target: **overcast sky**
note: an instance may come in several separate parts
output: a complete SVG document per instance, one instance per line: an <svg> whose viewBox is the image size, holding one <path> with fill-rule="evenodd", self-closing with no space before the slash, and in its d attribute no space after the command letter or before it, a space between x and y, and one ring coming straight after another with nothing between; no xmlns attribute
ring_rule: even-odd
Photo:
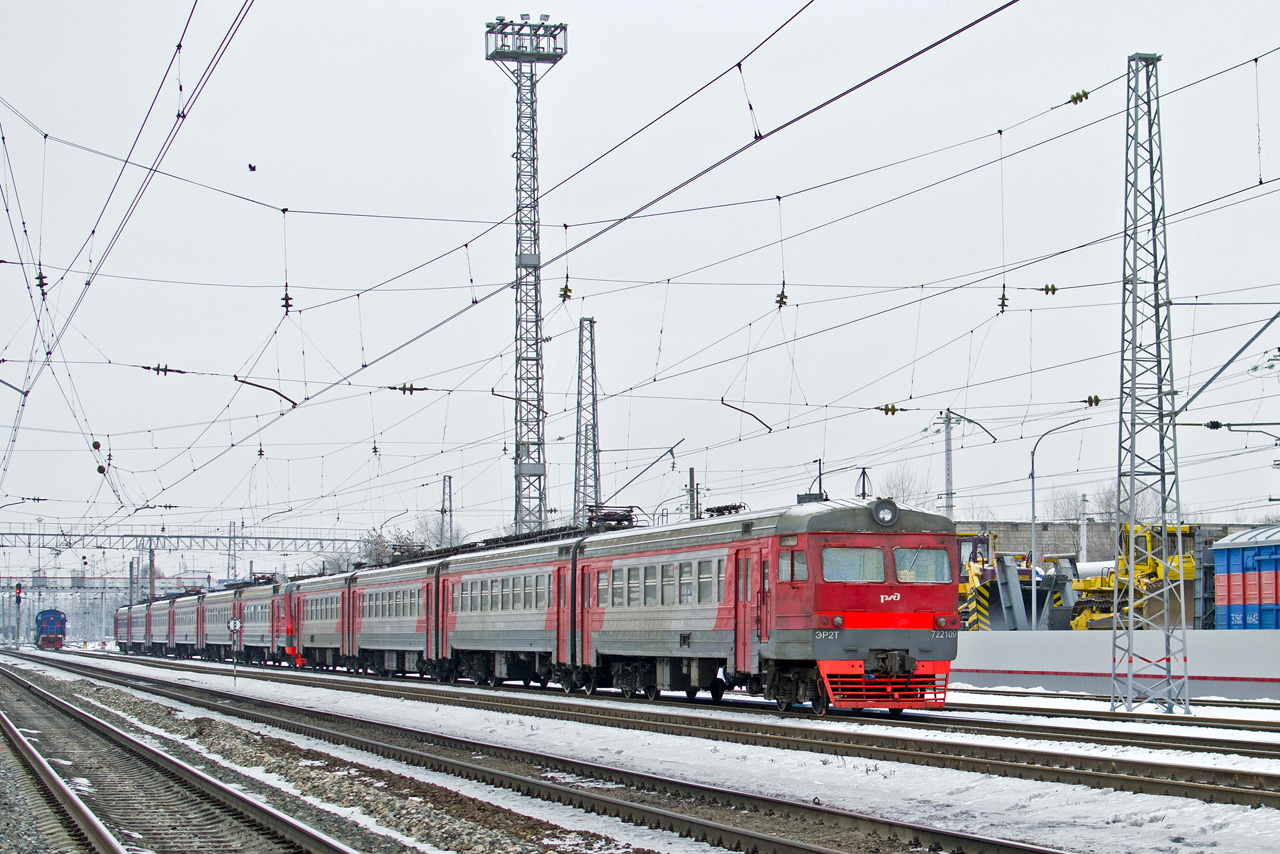
<svg viewBox="0 0 1280 854"><path fill-rule="evenodd" d="M737 2L614 4L556 2L528 8L431 3L261 2L252 7L216 66L207 70L239 7L221 2L187 3L4 3L0 40L4 199L0 379L29 395L1 386L3 524L295 527L337 531L406 527L440 507L442 475L452 475L457 524L473 536L496 534L513 517L513 292L491 293L513 278L514 228L499 223L514 210L515 85L484 57L484 25L497 14L546 13L569 26L569 53L537 86L543 259L551 259L752 141L796 117L1000 5L996 2L814 2L735 70L733 66L804 5ZM1085 417L1041 443L1036 462L1040 518L1053 514L1053 495L1095 495L1116 477L1121 245L1122 218L1126 57L1158 52L1177 388L1193 392L1276 311L1280 149L1280 52L1280 6L1264 3L1023 2L769 138L543 270L549 507L571 514L578 318L595 317L605 498L678 442L678 449L611 502L679 516L691 466L709 504L781 505L810 490L821 457L832 497L853 497L864 465L876 493L906 471L920 481L928 507L943 490L943 445L937 415L947 407L984 425L956 428L954 464L957 516L1029 519L1030 447L1045 430ZM1178 432L1184 513L1215 520L1261 519L1280 490L1272 436L1186 426ZM1275 422L1280 326L1265 333L1186 414L1185 424ZM573 173L727 69L732 72L590 169ZM129 214L147 173L118 159L151 164L177 128L156 176ZM226 556L171 554L163 561L218 571ZM35 284L38 264L49 284L43 305ZM7 569L33 560L13 551ZM788 305L774 305L785 276Z"/></svg>

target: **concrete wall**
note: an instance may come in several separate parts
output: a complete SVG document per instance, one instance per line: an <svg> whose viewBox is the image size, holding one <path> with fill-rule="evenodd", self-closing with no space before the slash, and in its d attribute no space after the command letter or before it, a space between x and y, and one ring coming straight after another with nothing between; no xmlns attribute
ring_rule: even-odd
<svg viewBox="0 0 1280 854"><path fill-rule="evenodd" d="M1088 632L960 632L957 658L952 667L952 682L979 687L1040 688L1110 695L1112 642L1110 631ZM1223 697L1233 699L1280 699L1280 630L1254 631L1187 631L1187 662L1191 697ZM1154 659L1163 653L1163 633L1138 632L1137 646L1139 653Z"/></svg>

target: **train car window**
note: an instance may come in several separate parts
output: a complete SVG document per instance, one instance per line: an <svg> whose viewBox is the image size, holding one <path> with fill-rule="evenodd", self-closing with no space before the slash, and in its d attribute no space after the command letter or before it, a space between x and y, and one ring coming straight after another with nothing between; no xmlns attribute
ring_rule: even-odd
<svg viewBox="0 0 1280 854"><path fill-rule="evenodd" d="M822 550L822 576L825 581L836 582L883 582L885 578L883 553L879 548L827 547Z"/></svg>
<svg viewBox="0 0 1280 854"><path fill-rule="evenodd" d="M399 617L403 616L402 609L402 598L400 590L390 592L391 604L391 617Z"/></svg>
<svg viewBox="0 0 1280 854"><path fill-rule="evenodd" d="M721 558L717 560L716 571L717 599L720 603L725 601L725 559Z"/></svg>
<svg viewBox="0 0 1280 854"><path fill-rule="evenodd" d="M490 596L489 611L500 611L501 588L498 580L494 579L490 585Z"/></svg>
<svg viewBox="0 0 1280 854"><path fill-rule="evenodd" d="M533 609L534 605L534 581L532 576L526 576L524 582L524 609Z"/></svg>
<svg viewBox="0 0 1280 854"><path fill-rule="evenodd" d="M456 583L452 585L451 596L451 611L456 613L460 610L461 600L460 585Z"/></svg>
<svg viewBox="0 0 1280 854"><path fill-rule="evenodd" d="M952 581L951 565L946 549L926 548L922 546L914 549L908 548L894 548L895 573L899 582L906 583L947 583Z"/></svg>
<svg viewBox="0 0 1280 854"><path fill-rule="evenodd" d="M745 566L745 577L746 593L745 598L747 602L752 602L752 565L751 558L746 558L744 562Z"/></svg>
<svg viewBox="0 0 1280 854"><path fill-rule="evenodd" d="M612 571L612 592L611 603L612 607L622 607L625 601L624 597L625 569L616 567Z"/></svg>
<svg viewBox="0 0 1280 854"><path fill-rule="evenodd" d="M644 599L643 604L646 606L655 606L659 604L658 569L656 565L644 566Z"/></svg>
<svg viewBox="0 0 1280 854"><path fill-rule="evenodd" d="M679 564L679 604L689 604L694 602L694 583L693 566L691 562L683 562Z"/></svg>
<svg viewBox="0 0 1280 854"><path fill-rule="evenodd" d="M663 605L673 605L677 602L676 593L675 568L674 564L665 564L661 566L661 584L662 588L661 601Z"/></svg>
<svg viewBox="0 0 1280 854"><path fill-rule="evenodd" d="M540 609L546 608L547 604L546 577L540 574L535 577L535 608Z"/></svg>
<svg viewBox="0 0 1280 854"><path fill-rule="evenodd" d="M601 571L596 574L597 594L596 606L602 608L608 606L609 588L609 576L608 571Z"/></svg>
<svg viewBox="0 0 1280 854"><path fill-rule="evenodd" d="M470 601L469 610L473 612L480 610L479 603L479 586L478 582L473 580L474 581L469 582L470 588Z"/></svg>
<svg viewBox="0 0 1280 854"><path fill-rule="evenodd" d="M778 582L791 582L792 574L791 552L781 551L778 556Z"/></svg>
<svg viewBox="0 0 1280 854"><path fill-rule="evenodd" d="M523 591L524 577L512 578L512 610L521 610L523 607Z"/></svg>
<svg viewBox="0 0 1280 854"><path fill-rule="evenodd" d="M480 582L480 591L479 595L480 609L482 611L489 611L489 587L490 583L487 579Z"/></svg>
<svg viewBox="0 0 1280 854"><path fill-rule="evenodd" d="M698 570L698 601L701 603L707 603L714 602L714 582L712 570L712 562L709 560L703 560L698 562L697 566Z"/></svg>
<svg viewBox="0 0 1280 854"><path fill-rule="evenodd" d="M627 571L627 607L638 607L641 603L641 567L629 567Z"/></svg>
<svg viewBox="0 0 1280 854"><path fill-rule="evenodd" d="M792 567L792 580L797 582L802 581L807 581L808 575L807 571L806 554L804 551L796 551L791 553Z"/></svg>
<svg viewBox="0 0 1280 854"><path fill-rule="evenodd" d="M511 602L511 579L503 579L501 583L501 610L509 611L512 607Z"/></svg>
<svg viewBox="0 0 1280 854"><path fill-rule="evenodd" d="M744 558L737 558L736 564L737 601L741 602L745 600L744 571Z"/></svg>

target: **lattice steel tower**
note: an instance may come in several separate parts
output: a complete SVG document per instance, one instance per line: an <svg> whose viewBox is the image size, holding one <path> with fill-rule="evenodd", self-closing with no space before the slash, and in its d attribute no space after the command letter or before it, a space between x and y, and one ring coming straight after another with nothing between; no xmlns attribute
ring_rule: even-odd
<svg viewBox="0 0 1280 854"><path fill-rule="evenodd" d="M515 533L541 531L546 517L546 465L544 436L543 373L540 298L539 199L537 172L536 82L538 65L552 66L567 53L567 25L548 23L545 14L534 24L526 13L518 23L499 16L495 22L486 24L486 59L496 62L515 83L517 93L515 255L516 326L515 335Z"/></svg>
<svg viewBox="0 0 1280 854"><path fill-rule="evenodd" d="M578 526L586 526L591 507L601 505L599 474L599 445L596 372L595 361L594 318L580 319L575 447L574 492L573 523Z"/></svg>
<svg viewBox="0 0 1280 854"><path fill-rule="evenodd" d="M440 513L441 517L438 547L442 549L453 546L454 522L452 494L452 476L444 475L442 479L442 500Z"/></svg>
<svg viewBox="0 0 1280 854"><path fill-rule="evenodd" d="M1118 568L1113 597L1113 661L1111 707L1130 709L1148 702L1160 703L1168 712L1179 706L1188 711L1185 612L1179 560L1182 550L1181 521L1176 449L1174 388L1165 231L1165 215L1156 54L1135 54L1129 57L1123 289L1122 345L1117 496ZM1145 568L1139 585L1131 582Z"/></svg>

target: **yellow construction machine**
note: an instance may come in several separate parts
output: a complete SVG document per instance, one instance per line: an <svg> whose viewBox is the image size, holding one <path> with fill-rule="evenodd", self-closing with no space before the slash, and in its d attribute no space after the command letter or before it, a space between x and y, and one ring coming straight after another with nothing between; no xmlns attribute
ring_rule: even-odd
<svg viewBox="0 0 1280 854"><path fill-rule="evenodd" d="M1169 578L1178 581L1176 601L1170 607L1186 609L1192 600L1196 568L1193 555L1186 553L1178 554L1180 534L1182 549L1189 549L1194 542L1195 529L1192 525L1164 526L1165 552L1173 557L1163 562L1155 557L1161 526L1135 526L1135 534L1141 541L1135 551L1147 556L1133 567L1132 578L1139 591L1145 591ZM1116 567L1098 576L1073 580L1072 586L1079 596L1072 610L1071 628L1076 630L1112 628L1113 598L1118 583L1121 603L1127 602L1130 573L1127 564L1127 548L1130 525L1121 525ZM1159 620L1162 603L1149 599L1141 616L1147 619Z"/></svg>

